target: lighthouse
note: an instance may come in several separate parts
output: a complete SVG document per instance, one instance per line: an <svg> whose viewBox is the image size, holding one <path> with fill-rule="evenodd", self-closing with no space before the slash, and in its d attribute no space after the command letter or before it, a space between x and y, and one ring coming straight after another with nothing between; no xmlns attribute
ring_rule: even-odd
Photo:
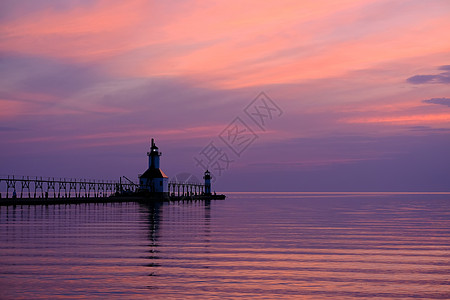
<svg viewBox="0 0 450 300"><path fill-rule="evenodd" d="M211 195L211 176L209 170L206 170L204 174L205 186L205 195Z"/></svg>
<svg viewBox="0 0 450 300"><path fill-rule="evenodd" d="M160 159L161 153L155 143L152 137L151 143L151 147L149 152L147 152L148 160L148 168L145 173L139 176L139 187L140 191L147 192L152 196L164 198L168 198L169 194L168 189L168 178L165 174L160 168Z"/></svg>

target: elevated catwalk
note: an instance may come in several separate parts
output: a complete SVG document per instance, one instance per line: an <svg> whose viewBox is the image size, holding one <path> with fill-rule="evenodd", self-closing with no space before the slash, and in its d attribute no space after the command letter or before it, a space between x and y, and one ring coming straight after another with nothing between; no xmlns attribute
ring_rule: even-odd
<svg viewBox="0 0 450 300"><path fill-rule="evenodd" d="M121 202L144 202L167 201L186 201L209 200L221 200L225 199L225 195L206 194L203 185L197 183L175 182L169 182L171 194L166 197L162 198L149 194L138 192L138 185L129 180L125 181L78 180L74 179L31 177L23 177L8 176L4 177L0 177L0 205L30 205L92 203Z"/></svg>

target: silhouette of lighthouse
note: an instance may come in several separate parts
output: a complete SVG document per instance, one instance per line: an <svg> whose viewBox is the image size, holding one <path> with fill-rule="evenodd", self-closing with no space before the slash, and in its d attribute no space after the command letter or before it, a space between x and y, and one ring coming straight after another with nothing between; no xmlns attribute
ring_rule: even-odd
<svg viewBox="0 0 450 300"><path fill-rule="evenodd" d="M139 178L139 187L141 191L149 192L153 196L165 198L169 197L168 186L168 178L165 174L160 168L160 159L161 153L155 143L152 137L150 151L147 153L148 157L148 168Z"/></svg>

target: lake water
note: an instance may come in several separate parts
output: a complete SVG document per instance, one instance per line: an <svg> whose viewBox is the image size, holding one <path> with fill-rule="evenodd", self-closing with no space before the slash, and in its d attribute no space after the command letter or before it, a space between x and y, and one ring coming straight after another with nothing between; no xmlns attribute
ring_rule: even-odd
<svg viewBox="0 0 450 300"><path fill-rule="evenodd" d="M425 298L432 299L450 299L450 194L335 193L230 193L225 201L178 203L151 205L128 203L0 207L0 299L13 299L86 298L91 299L227 299L234 298L283 299Z"/></svg>

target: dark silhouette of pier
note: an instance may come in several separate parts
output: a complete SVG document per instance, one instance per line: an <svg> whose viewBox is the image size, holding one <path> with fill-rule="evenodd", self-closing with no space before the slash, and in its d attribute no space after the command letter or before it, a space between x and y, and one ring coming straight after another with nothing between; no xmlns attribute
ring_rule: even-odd
<svg viewBox="0 0 450 300"><path fill-rule="evenodd" d="M105 180L53 178L23 176L19 177L11 176L0 176L0 205L29 204L74 203L91 202L124 202L135 201L144 202L167 201L180 201L225 199L225 195L211 194L211 173L207 169L204 174L204 183L173 180L169 181L168 177L160 168L160 158L161 154L152 137L150 150L147 154L148 158L148 167L144 174L138 175L139 183L134 182L125 176L120 177L119 181ZM3 181L6 186L4 198L2 194L2 185Z"/></svg>
<svg viewBox="0 0 450 300"><path fill-rule="evenodd" d="M95 180L64 178L53 178L37 177L23 176L19 177L13 176L6 176L4 177L0 177L0 186L4 181L6 184L6 189L5 198L72 198L83 198L81 197L89 198L106 197L111 195L117 191L122 185L122 189L132 190L135 188L133 184L129 183L123 183L105 180Z"/></svg>
<svg viewBox="0 0 450 300"><path fill-rule="evenodd" d="M29 204L59 204L57 203L116 202L143 201L149 200L138 193L139 185L124 176L117 181L107 180L101 180L62 178L53 178L22 176L11 176L6 176L0 177L0 205ZM167 201L181 201L215 199L222 199L213 195L205 194L205 185L197 182L182 182L172 181L168 183L170 195Z"/></svg>

